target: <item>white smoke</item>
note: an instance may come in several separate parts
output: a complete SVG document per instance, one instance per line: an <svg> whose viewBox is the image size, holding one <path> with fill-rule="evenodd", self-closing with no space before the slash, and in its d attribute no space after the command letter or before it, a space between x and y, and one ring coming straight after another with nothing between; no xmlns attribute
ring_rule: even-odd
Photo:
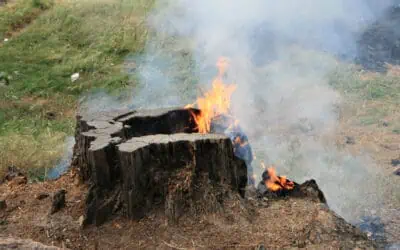
<svg viewBox="0 0 400 250"><path fill-rule="evenodd" d="M210 83L213 73L213 67L220 56L230 57L231 66L228 73L228 81L236 83L238 87L233 97L233 112L248 135L258 159L277 164L278 171L300 181L310 178L315 178L327 197L330 206L347 219L352 219L366 209L375 209L380 206L380 200L370 195L379 192L379 175L368 157L355 158L337 149L332 139L338 122L336 107L341 103L340 95L330 87L326 76L338 63L336 57L354 58L355 54L357 33L374 20L392 1L380 1L371 8L371 1L361 0L302 0L275 1L271 0L163 0L149 17L149 25L156 34L149 42L144 55L140 58L130 57L126 60L137 60L142 89L133 95L132 103L136 106L146 105L147 107L184 105L193 102L199 86Z"/></svg>

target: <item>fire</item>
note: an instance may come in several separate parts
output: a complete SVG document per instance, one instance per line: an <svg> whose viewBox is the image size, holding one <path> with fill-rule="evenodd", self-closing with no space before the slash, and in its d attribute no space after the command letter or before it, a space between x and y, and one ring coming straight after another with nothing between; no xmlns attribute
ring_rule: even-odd
<svg viewBox="0 0 400 250"><path fill-rule="evenodd" d="M272 167L266 169L264 163L261 163L263 168L267 170L266 171L268 176L264 181L267 188L271 191L275 192L284 189L288 190L292 190L294 187L294 183L291 181L287 180L286 176L277 176L276 174L276 170Z"/></svg>
<svg viewBox="0 0 400 250"><path fill-rule="evenodd" d="M200 113L195 115L192 111L192 115L197 126L199 133L206 133L210 132L211 124L212 119L217 116L229 113L230 109L231 100L231 96L236 89L236 85L232 84L225 84L223 80L224 75L228 66L228 60L225 58L220 58L217 63L218 75L214 79L212 83L212 89L206 92L203 97L199 97L196 102L198 110L200 108ZM190 108L195 105L191 104L184 108Z"/></svg>
<svg viewBox="0 0 400 250"><path fill-rule="evenodd" d="M227 58L220 57L216 65L218 72L217 76L212 80L212 88L208 91L204 93L202 97L197 98L196 102L185 106L185 109L189 109L197 106L198 112L190 111L199 133L209 133L211 129L211 124L214 119L220 116L230 119L228 128L224 131L231 137L235 155L246 161L246 164L251 164L251 161L257 157L251 152L247 137L241 135L244 135L239 126L239 120L230 114L231 98L237 86L234 84L225 84L223 79L229 64ZM292 190L295 184L284 176L277 176L275 169L271 167L267 169L263 163L261 163L265 170L263 176L263 180L268 190L275 192L281 190ZM251 178L256 179L256 175L251 175Z"/></svg>

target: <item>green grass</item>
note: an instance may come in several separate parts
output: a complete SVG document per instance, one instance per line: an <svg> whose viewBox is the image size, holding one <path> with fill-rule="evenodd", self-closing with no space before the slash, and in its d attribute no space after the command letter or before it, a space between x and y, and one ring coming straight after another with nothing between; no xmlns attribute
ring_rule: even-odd
<svg viewBox="0 0 400 250"><path fill-rule="evenodd" d="M139 53L143 50L147 35L147 29L143 20L144 14L151 6L151 1L118 1L104 1L100 4L96 1L76 1L58 4L40 16L19 35L0 49L0 67L7 75L11 75L15 72L20 72L19 76L11 83L18 94L31 94L43 96L50 93L59 92L77 95L90 88L101 87L111 89L125 87L132 84L127 75L121 74L121 64L125 55L129 53ZM70 76L77 71L82 75L78 82L71 83Z"/></svg>
<svg viewBox="0 0 400 250"><path fill-rule="evenodd" d="M73 134L74 125L74 113L77 101L80 95L91 89L101 88L110 91L132 88L137 84L135 78L129 77L123 70L124 57L129 54L137 55L143 51L148 34L148 28L145 23L146 15L155 2L151 0L122 0L82 1L18 0L0 8L0 39L9 38L8 42L0 44L0 72L10 80L7 86L0 86L0 171L10 165L28 169L47 169L62 155L65 136ZM70 78L76 72L80 72L80 78L72 83ZM56 113L56 118L50 120L45 118L48 112Z"/></svg>
<svg viewBox="0 0 400 250"><path fill-rule="evenodd" d="M399 77L384 75L379 75L363 78L363 72L358 71L354 66L344 65L339 65L331 74L329 77L331 86L339 90L343 94L348 97L361 99L370 101L379 100L384 100L396 104L400 104L400 84Z"/></svg>
<svg viewBox="0 0 400 250"><path fill-rule="evenodd" d="M380 127L380 129L386 129L396 135L397 127L400 126L400 77L395 75L385 74L373 74L366 72L362 72L352 65L340 65L332 73L329 77L331 86L337 89L345 97L346 101L350 101L360 108L361 107L361 114L358 114L356 118L358 125L365 126L371 126ZM388 128L379 125L386 120L390 120Z"/></svg>

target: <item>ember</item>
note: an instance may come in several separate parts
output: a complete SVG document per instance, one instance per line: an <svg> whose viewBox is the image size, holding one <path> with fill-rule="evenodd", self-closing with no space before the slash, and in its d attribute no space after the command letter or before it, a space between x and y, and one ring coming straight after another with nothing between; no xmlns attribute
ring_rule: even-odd
<svg viewBox="0 0 400 250"><path fill-rule="evenodd" d="M268 189L269 190L275 192L282 190L292 190L294 187L294 182L293 182L289 180L284 176L277 176L276 173L275 168L271 167L265 170L262 176L262 179L265 185ZM262 165L264 169L266 168L263 162Z"/></svg>

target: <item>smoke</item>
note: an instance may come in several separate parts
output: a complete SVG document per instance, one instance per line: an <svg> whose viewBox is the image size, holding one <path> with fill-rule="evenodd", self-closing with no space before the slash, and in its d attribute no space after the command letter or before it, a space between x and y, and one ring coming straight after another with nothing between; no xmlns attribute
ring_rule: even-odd
<svg viewBox="0 0 400 250"><path fill-rule="evenodd" d="M278 173L286 174L298 181L314 177L325 193L330 206L346 219L352 219L367 209L376 209L381 205L379 197L373 200L371 194L379 194L380 175L367 156L354 157L340 149L333 143L338 121L337 107L341 101L340 95L330 87L326 75L337 66L339 58L355 58L357 36L364 27L375 20L393 1L341 0L288 0L284 1L262 0L241 1L237 0L164 0L158 2L158 6L149 17L149 25L154 33L146 48L144 55L127 57L127 61L134 60L139 66L135 72L142 84L141 89L134 93L130 103L135 107L177 106L192 103L199 89L207 88L211 80L215 63L220 56L229 57L231 65L227 74L228 82L236 83L238 87L233 97L233 112L248 135L258 160L277 164Z"/></svg>
<svg viewBox="0 0 400 250"><path fill-rule="evenodd" d="M59 177L69 169L71 162L71 161L73 154L73 147L75 143L75 138L72 136L68 136L65 140L65 149L63 157L62 157L54 168L50 169L49 174L48 172L46 178L51 179L56 179Z"/></svg>

